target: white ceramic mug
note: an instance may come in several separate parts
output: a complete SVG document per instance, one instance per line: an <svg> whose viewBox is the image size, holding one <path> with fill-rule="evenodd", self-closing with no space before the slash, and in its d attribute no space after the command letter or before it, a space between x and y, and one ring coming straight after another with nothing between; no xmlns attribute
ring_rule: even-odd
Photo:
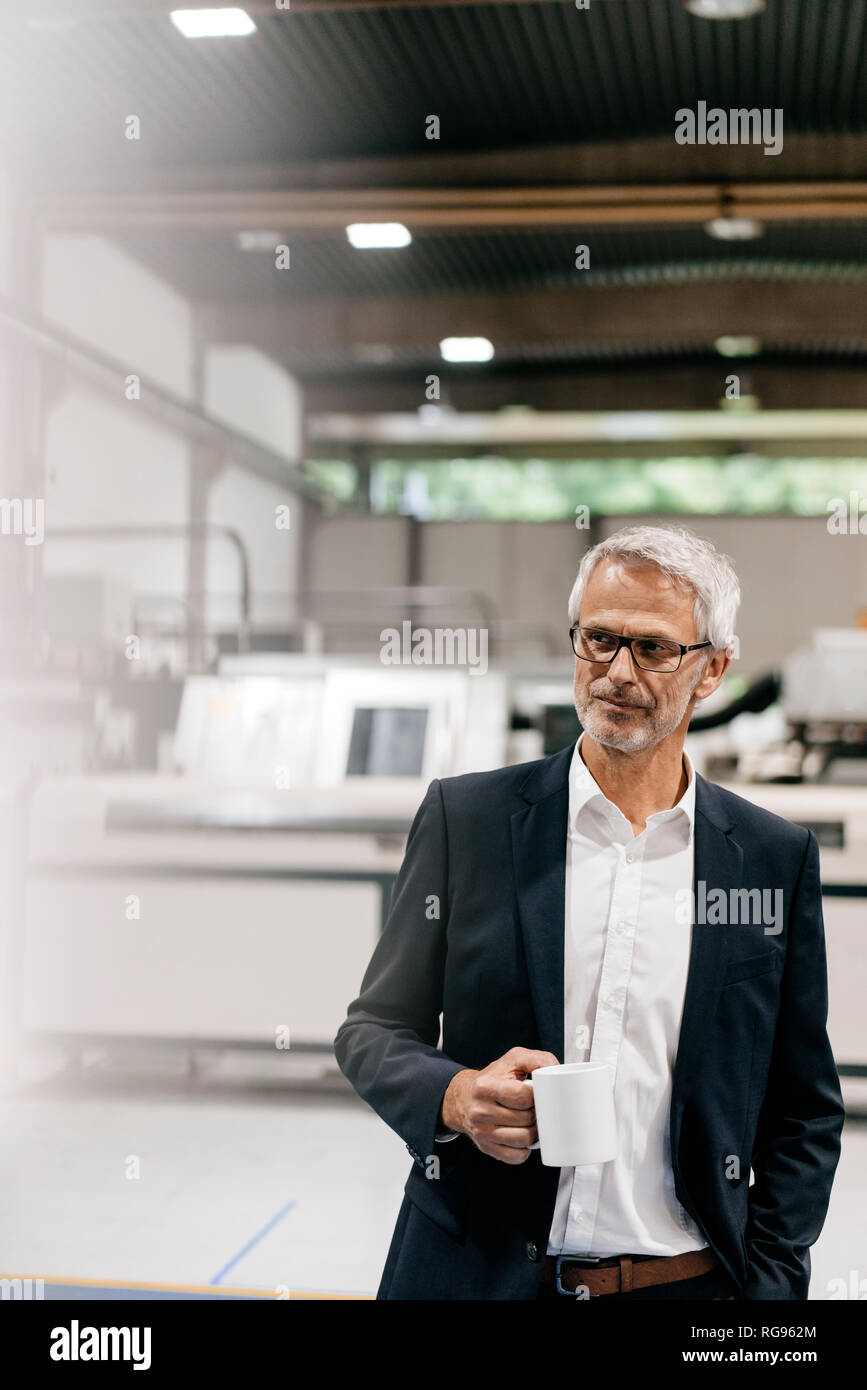
<svg viewBox="0 0 867 1390"><path fill-rule="evenodd" d="M602 1163L612 1160L616 1153L616 1129L612 1073L608 1064L590 1061L537 1068L524 1083L532 1086L539 1142L531 1147L540 1149L544 1166L567 1167Z"/></svg>

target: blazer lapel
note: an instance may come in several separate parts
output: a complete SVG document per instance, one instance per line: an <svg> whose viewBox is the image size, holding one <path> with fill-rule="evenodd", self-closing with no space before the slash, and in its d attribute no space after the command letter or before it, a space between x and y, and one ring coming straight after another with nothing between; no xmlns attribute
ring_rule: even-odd
<svg viewBox="0 0 867 1390"><path fill-rule="evenodd" d="M711 1020L726 950L726 927L696 920L695 906L715 889L722 889L729 901L729 890L741 886L743 851L731 834L732 822L714 786L697 775L696 790L693 891L693 918L687 984L672 1087L671 1120L672 1155L676 1155L683 1109L694 1071L701 1054L704 1036Z"/></svg>
<svg viewBox="0 0 867 1390"><path fill-rule="evenodd" d="M569 791L568 780L574 744L538 764L520 789L527 806L511 816L512 842L519 913L531 993L541 1049L552 1053L561 1063L564 1058L564 968L566 847Z"/></svg>

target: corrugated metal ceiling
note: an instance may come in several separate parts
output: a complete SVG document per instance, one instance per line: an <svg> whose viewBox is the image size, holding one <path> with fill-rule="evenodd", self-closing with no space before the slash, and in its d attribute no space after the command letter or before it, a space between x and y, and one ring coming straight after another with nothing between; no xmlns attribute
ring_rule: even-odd
<svg viewBox="0 0 867 1390"><path fill-rule="evenodd" d="M634 283L742 276L746 278L855 279L867 277L867 241L863 222L769 224L762 238L742 243L712 240L701 227L599 228L586 235L580 228L533 232L505 230L481 234L466 232L417 236L409 247L394 251L359 253L342 234L309 237L290 235L291 269L275 270L273 252L239 253L233 239L226 235L126 232L117 237L130 253L197 298L238 300L378 297ZM575 270L575 245L583 241L591 247L590 270Z"/></svg>
<svg viewBox="0 0 867 1390"><path fill-rule="evenodd" d="M190 42L176 32L166 15L120 15L114 20L86 20L58 32L28 29L29 0L5 10L0 70L7 113L14 117L17 149L38 156L59 172L104 163L108 169L135 158L151 167L355 156L417 151L430 112L441 117L441 150L671 133L675 109L702 99L725 108L749 105L784 109L788 131L863 132L867 126L867 5L864 0L769 0L764 15L742 22L712 23L688 15L681 0L594 0L587 12L563 3L356 9L338 12L257 14L258 33L244 40ZM122 120L131 111L142 117L144 137L134 152L123 139ZM74 5L57 10L74 19Z"/></svg>
<svg viewBox="0 0 867 1390"><path fill-rule="evenodd" d="M24 0L7 5L0 20L0 124L15 135L8 151L13 164L44 188L135 190L198 175L198 188L232 167L270 169L268 187L288 162L420 156L433 182L438 158L467 151L493 155L519 148L658 137L671 149L676 110L698 104L783 108L786 133L828 134L827 166L818 177L852 176L852 140L863 150L858 177L867 177L867 0L768 0L765 14L744 22L710 23L687 15L682 0L593 0L587 12L571 3L473 4L256 14L259 33L246 40L188 42L163 14L125 13L46 31L29 27L25 19L51 10L75 21L74 6L55 0ZM240 253L229 233L143 230L109 233L190 298L244 302L409 297L726 278L863 280L867 267L864 221L770 223L762 239L744 243L714 242L697 225L582 229L426 232L400 252L359 254L336 232L292 233L292 272L278 274L268 254ZM562 360L565 345L546 343L541 323L538 341L511 348L511 361ZM308 366L340 370L358 359L350 342ZM788 178L785 155L760 161L762 178ZM592 245L591 271L574 270L574 245L586 239ZM573 360L605 356L606 346L574 342ZM440 142L424 140L425 118L434 112L441 120ZM124 120L133 113L142 119L141 140L124 139ZM621 357L655 351L650 324L646 344L615 349ZM778 346L824 353L830 343L788 341ZM847 163L835 162L835 137L847 141ZM684 341L677 352L704 351L707 345ZM308 172L313 187L325 177L318 165ZM401 349L395 362L414 362L415 354ZM426 362L429 347L420 343L417 361Z"/></svg>
<svg viewBox="0 0 867 1390"><path fill-rule="evenodd" d="M644 342L610 344L588 343L577 336L574 340L551 343L539 339L510 343L498 349L495 361L480 368L476 365L443 365L429 342L392 350L388 357L364 357L350 344L323 352L295 346L287 357L287 368L304 381L338 380L343 373L350 379L375 367L377 379L404 378L410 373L422 384L421 403L425 373L438 370L444 383L482 371L488 374L536 368L549 370L616 367L619 363L639 371L652 364L702 364L712 367L721 381L725 375L720 357L708 351L707 339L684 337L680 342L660 344L654 337L652 322L648 324ZM867 360L867 328L859 340L841 339L830 342L807 340L794 347L788 339L767 339L762 342L761 363L797 366L845 366L850 362L862 371ZM739 359L740 365L730 362L730 370L744 371L754 359ZM628 390L624 379L624 404L628 398Z"/></svg>

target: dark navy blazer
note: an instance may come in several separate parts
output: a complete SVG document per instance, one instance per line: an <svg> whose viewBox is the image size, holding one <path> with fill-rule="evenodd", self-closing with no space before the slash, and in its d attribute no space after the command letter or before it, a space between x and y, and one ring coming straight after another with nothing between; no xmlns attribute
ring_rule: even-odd
<svg viewBox="0 0 867 1390"><path fill-rule="evenodd" d="M538 1151L516 1166L483 1155L464 1134L448 1143L435 1140L441 1102L452 1075L465 1068L481 1069L516 1045L564 1056L565 865L570 767L574 746L532 763L432 782L411 828L386 927L333 1045L339 1066L357 1092L405 1142L413 1161L378 1293L381 1299L536 1299L561 1169L543 1166ZM759 921L716 926L712 912L694 914L686 994L673 1079L669 1137L676 1194L746 1299L807 1299L811 1248L822 1229L839 1154L844 1111L827 1029L827 979L817 843L812 834L696 776L695 900L722 889L782 889L783 927L776 935Z"/></svg>

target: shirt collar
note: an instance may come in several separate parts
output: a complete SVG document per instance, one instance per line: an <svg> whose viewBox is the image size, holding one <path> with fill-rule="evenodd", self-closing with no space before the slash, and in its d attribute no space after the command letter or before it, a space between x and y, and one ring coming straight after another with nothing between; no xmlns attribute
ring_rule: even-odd
<svg viewBox="0 0 867 1390"><path fill-rule="evenodd" d="M569 820L570 828L575 826L578 816L591 801L595 801L600 809L610 808L622 817L622 813L604 794L582 759L580 750L584 735L583 731L576 742L570 766L569 783ZM664 822L685 817L688 828L688 839L692 839L694 830L696 786L695 771L688 756L684 750L683 763L688 779L687 787L679 801L674 807L654 813L647 818L647 826L651 829Z"/></svg>

